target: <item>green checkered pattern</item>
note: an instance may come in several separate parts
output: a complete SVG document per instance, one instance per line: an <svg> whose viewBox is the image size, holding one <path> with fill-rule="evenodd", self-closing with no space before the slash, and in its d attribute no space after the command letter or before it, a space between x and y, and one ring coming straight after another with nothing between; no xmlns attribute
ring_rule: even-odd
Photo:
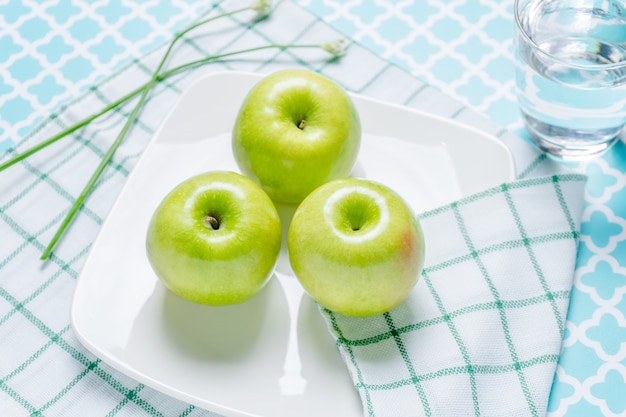
<svg viewBox="0 0 626 417"><path fill-rule="evenodd" d="M172 77L156 85L142 113L66 234L45 264L37 260L134 106L132 101L0 174L0 416L208 416L214 414L168 397L118 372L85 349L77 340L71 328L69 314L73 290L88 251L114 201L156 129L186 87L206 73L227 70L241 70L268 73L295 65L321 72L349 90L465 122L499 137L512 148L521 176L529 178L555 171L552 163L538 155L528 144L357 44L348 42L346 57L332 61L322 50L270 49L217 61ZM467 213L468 208L499 195L522 215L516 200L520 193L549 185L556 190L580 180L573 177L558 177L559 181L526 180L424 215L425 226L447 216L447 223L458 225L459 241L465 245L458 255L436 261L434 240L429 240L429 264L420 285L421 292L430 296L438 313L431 318L416 320L407 328L397 311L378 318L377 327L365 328L365 335L351 329L341 318L332 316L348 366L354 370L356 388L363 396L366 413L379 416L379 393L410 389L418 395L404 405L434 415L451 415L438 412L444 407L455 410L459 403L428 396L436 380L460 382L447 388L452 393L469 388L470 415L484 409L484 376L517 376L512 387L521 390L531 410L542 415L559 349L557 341L544 353L529 352L519 340L511 316L514 312L549 306L538 321L552 323L550 337L559 338L569 294L567 282L555 287L546 271L534 278L541 289L535 295L504 296L488 263L498 251L520 249L536 268L542 267L541 244L574 242L575 227L570 224L559 233L530 234L526 218L516 219L519 238L486 246L477 244ZM270 17L255 23L251 13L222 19L184 39L171 57L168 68L196 59L270 43L322 43L341 35L291 1L277 1ZM150 78L164 52L165 46L130 64L58 110L2 157L2 161L36 144L106 106ZM471 260L482 279L485 302L469 302L463 307L448 302L441 274ZM435 328L452 340L447 349L461 358L436 369L425 368L411 352L411 338ZM463 320L491 319L496 318L493 330L504 334L503 351L508 356L495 363L471 350ZM381 346L395 349L394 368L387 369L388 380L378 380L360 364L361 352ZM211 3L208 12L216 14L242 5L240 1ZM532 371L543 368L539 386ZM526 330L535 327L533 315L526 322ZM391 402L404 402L401 396Z"/></svg>
<svg viewBox="0 0 626 417"><path fill-rule="evenodd" d="M585 177L577 174L564 174L525 179L495 187L420 215L427 248L426 262L420 281L405 303L385 315L363 319L348 318L323 310L363 402L366 416L543 416L546 412L549 391L560 350L575 264Z"/></svg>

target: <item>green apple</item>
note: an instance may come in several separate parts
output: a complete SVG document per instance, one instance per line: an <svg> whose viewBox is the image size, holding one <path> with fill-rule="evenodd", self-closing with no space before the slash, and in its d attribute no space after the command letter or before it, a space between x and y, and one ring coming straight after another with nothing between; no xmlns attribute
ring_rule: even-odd
<svg viewBox="0 0 626 417"><path fill-rule="evenodd" d="M384 313L399 305L408 295L418 280L423 266L425 250L423 233L419 221L405 201L395 192L385 185L367 179L345 178L331 181L316 189L298 206L289 227L287 239L289 260L295 274L308 294L321 305L332 311L346 316L363 317Z"/></svg>
<svg viewBox="0 0 626 417"><path fill-rule="evenodd" d="M281 245L282 231L277 211L272 201L256 183L241 174L225 171L213 171L194 176L182 182L166 195L155 210L148 227L146 241L148 259L158 278L174 293L185 299L201 304L214 305L228 305L242 302L257 294L270 278L276 263Z"/></svg>
<svg viewBox="0 0 626 417"><path fill-rule="evenodd" d="M299 203L313 190L329 180L348 176L355 164L361 140L361 125L357 111L350 97L337 83L315 72L302 69L291 69L276 72L266 76L251 89L240 107L232 133L232 146L234 155L241 172L259 183L273 200L285 203Z"/></svg>

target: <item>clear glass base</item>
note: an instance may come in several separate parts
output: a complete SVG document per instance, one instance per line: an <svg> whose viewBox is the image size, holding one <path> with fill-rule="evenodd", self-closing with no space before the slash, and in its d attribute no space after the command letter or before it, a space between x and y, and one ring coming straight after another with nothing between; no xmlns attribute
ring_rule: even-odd
<svg viewBox="0 0 626 417"><path fill-rule="evenodd" d="M605 153L618 139L624 126L592 131L588 130L570 129L547 124L533 117L523 113L524 118L530 137L538 148L552 158L563 161L579 161L598 157Z"/></svg>

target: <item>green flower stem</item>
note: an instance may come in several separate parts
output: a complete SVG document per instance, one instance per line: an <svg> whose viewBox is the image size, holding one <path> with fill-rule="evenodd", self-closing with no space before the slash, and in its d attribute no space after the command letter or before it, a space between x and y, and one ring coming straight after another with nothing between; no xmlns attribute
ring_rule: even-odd
<svg viewBox="0 0 626 417"><path fill-rule="evenodd" d="M133 109L122 129L94 172L79 196L74 203L50 242L43 252L41 258L43 260L47 259L58 241L64 233L80 208L111 160L116 151L126 136L130 128L134 123L149 93L156 82L160 73L172 50L177 41L188 32L204 24L222 17L231 16L242 11L250 9L247 7L202 20L188 27L173 38L159 64L152 76L150 81L144 87L137 103Z"/></svg>
<svg viewBox="0 0 626 417"><path fill-rule="evenodd" d="M54 143L60 139L68 135L90 123L94 120L99 117L139 94L146 86L148 84L145 84L105 107L100 111L82 120L66 129L11 159L1 164L0 165L0 172L9 167L25 159L35 153Z"/></svg>
<svg viewBox="0 0 626 417"><path fill-rule="evenodd" d="M0 172L7 168L24 159L64 137L83 127L102 115L122 104L153 85L155 80L159 78L158 75L175 44L182 36L194 29L211 21L238 13L250 9L247 7L233 11L204 19L186 28L175 36L170 43L158 67L154 72L152 78L149 82L129 93L120 99L110 104L97 113L86 118L57 134L52 137L4 163L0 164Z"/></svg>
<svg viewBox="0 0 626 417"><path fill-rule="evenodd" d="M37 145L32 147L11 159L5 162L0 164L0 172L21 161L54 143L66 136L87 125L96 119L133 98L153 84L152 80L148 82L108 105L101 110L71 126ZM171 69L157 76L156 82L160 82L177 73L188 68L231 56L252 52L264 49L280 49L311 48L319 48L321 45L304 45L290 44L288 45L269 45L239 50L209 57L187 63Z"/></svg>
<svg viewBox="0 0 626 417"><path fill-rule="evenodd" d="M123 140L130 127L134 122L135 118L150 89L145 89L137 105L133 110L116 139L103 158L79 196L75 201L70 210L64 219L51 241L42 254L41 259L43 260L47 259L54 247L65 231L82 205L96 183L100 176L107 166L115 152Z"/></svg>
<svg viewBox="0 0 626 417"><path fill-rule="evenodd" d="M140 93L140 97L119 134L103 158L78 197L50 242L42 254L41 260L47 259L55 246L65 232L104 171L135 121L141 108L142 108L149 93L155 84L172 75L188 68L238 54L273 48L284 49L291 47L306 48L317 48L321 45L269 45L241 50L212 56L181 65L161 74L161 70L167 59L175 43L186 33L195 28L218 18L231 15L249 9L244 8L201 21L187 28L175 36L158 66L154 72L149 82L109 105L99 112L58 134L27 152L26 157L81 127ZM16 162L12 160L0 166L0 171Z"/></svg>
<svg viewBox="0 0 626 417"><path fill-rule="evenodd" d="M184 64L162 73L156 80L160 81L171 76L180 71L195 66L207 63L235 55L269 49L280 49L284 50L289 49L316 48L320 48L320 44L293 44L281 45L274 44L270 45L259 46L211 56Z"/></svg>

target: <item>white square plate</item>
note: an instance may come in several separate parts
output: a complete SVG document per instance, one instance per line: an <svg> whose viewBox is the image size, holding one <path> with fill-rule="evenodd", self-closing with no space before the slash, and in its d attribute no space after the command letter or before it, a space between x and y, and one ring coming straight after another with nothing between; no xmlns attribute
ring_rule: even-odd
<svg viewBox="0 0 626 417"><path fill-rule="evenodd" d="M230 133L236 114L245 95L261 75L235 72L210 74L198 81L184 93L153 139L133 171L94 243L77 283L71 314L74 331L86 348L118 370L153 388L179 399L226 416L299 417L339 416L352 417L362 416L361 403L331 337L314 302L304 294L290 270L285 249L281 253L275 275L261 293L243 304L225 307L206 307L185 301L165 290L152 271L145 253L145 235L149 220L158 203L176 184L197 173L212 170L239 170L231 154ZM354 175L382 182L399 192L418 213L514 178L513 161L507 148L497 139L456 122L353 94L362 121L363 141ZM281 216L288 216L294 208L278 206Z"/></svg>

